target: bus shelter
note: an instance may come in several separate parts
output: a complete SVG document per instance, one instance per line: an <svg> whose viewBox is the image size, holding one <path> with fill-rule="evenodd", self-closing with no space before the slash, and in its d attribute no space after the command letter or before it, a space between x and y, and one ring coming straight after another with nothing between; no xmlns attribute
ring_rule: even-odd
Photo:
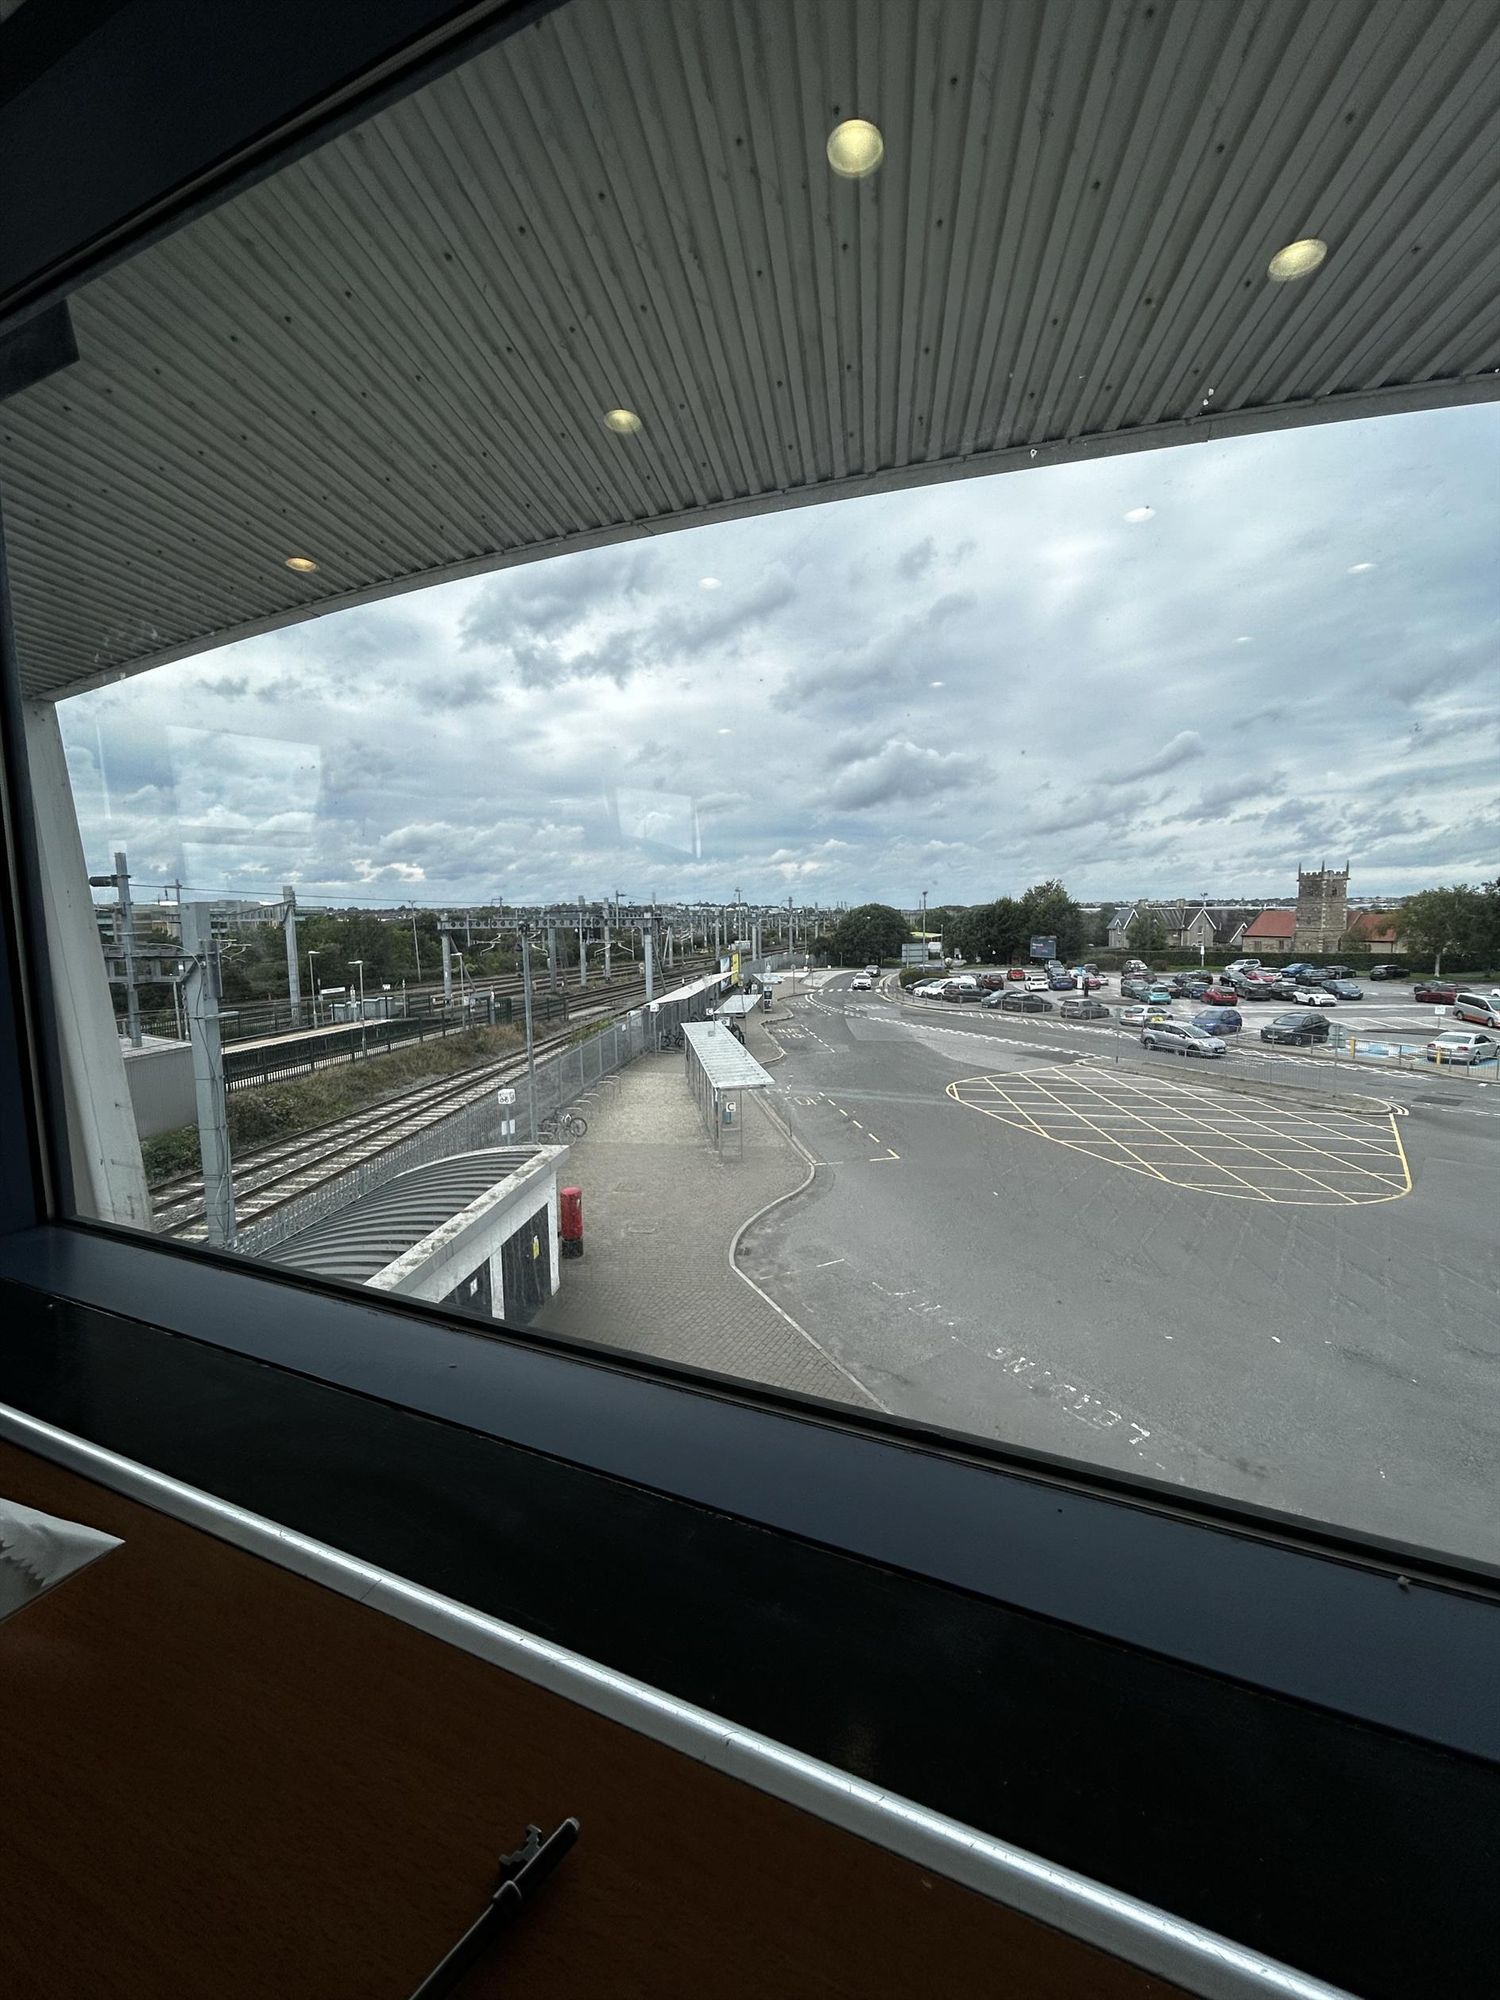
<svg viewBox="0 0 1500 2000"><path fill-rule="evenodd" d="M686 1072L708 1136L720 1158L742 1159L744 1150L743 1121L745 1093L769 1089L773 1079L727 1026L713 1022L686 1025L683 1030Z"/></svg>
<svg viewBox="0 0 1500 2000"><path fill-rule="evenodd" d="M651 1044L659 1051L681 1046L681 1033L689 1022L702 1020L729 981L728 975L715 973L663 993L647 1004L646 1013Z"/></svg>

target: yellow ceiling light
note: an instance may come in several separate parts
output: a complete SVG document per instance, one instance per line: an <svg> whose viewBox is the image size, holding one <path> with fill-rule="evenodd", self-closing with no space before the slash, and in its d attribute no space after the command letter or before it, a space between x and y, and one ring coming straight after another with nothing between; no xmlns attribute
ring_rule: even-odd
<svg viewBox="0 0 1500 2000"><path fill-rule="evenodd" d="M834 172L845 178L857 179L869 176L880 166L885 151L883 137L876 124L861 118L852 118L839 123L829 135L826 145L827 158Z"/></svg>
<svg viewBox="0 0 1500 2000"><path fill-rule="evenodd" d="M285 558L285 566L299 574L313 574L318 570L319 564L312 558L305 555L293 555Z"/></svg>
<svg viewBox="0 0 1500 2000"><path fill-rule="evenodd" d="M1267 271L1268 278L1274 282L1287 282L1311 275L1322 265L1328 253L1328 246L1321 238L1309 237L1292 242L1276 252L1270 260Z"/></svg>
<svg viewBox="0 0 1500 2000"><path fill-rule="evenodd" d="M641 429L641 419L634 411L621 407L608 410L604 416L604 422L607 428L619 435L627 435L635 433Z"/></svg>

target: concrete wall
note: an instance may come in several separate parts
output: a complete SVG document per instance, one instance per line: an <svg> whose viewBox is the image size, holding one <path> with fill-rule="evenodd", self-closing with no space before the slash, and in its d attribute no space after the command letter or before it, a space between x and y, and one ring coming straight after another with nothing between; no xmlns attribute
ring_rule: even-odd
<svg viewBox="0 0 1500 2000"><path fill-rule="evenodd" d="M143 1140L195 1124L196 1116L191 1046L186 1042L124 1050L125 1075L138 1133Z"/></svg>
<svg viewBox="0 0 1500 2000"><path fill-rule="evenodd" d="M438 1304L486 1261L490 1261L493 1311L497 1319L505 1314L501 1280L501 1246L545 1203L549 1216L551 1247L549 1289L555 1293L560 1281L559 1212L559 1179L567 1157L567 1146L540 1148L540 1156L525 1176L505 1185L503 1196L485 1195L369 1280L371 1286Z"/></svg>

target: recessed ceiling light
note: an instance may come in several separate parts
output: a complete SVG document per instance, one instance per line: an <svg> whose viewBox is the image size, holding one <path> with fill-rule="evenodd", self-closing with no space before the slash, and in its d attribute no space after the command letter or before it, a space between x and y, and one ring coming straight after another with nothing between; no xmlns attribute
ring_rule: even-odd
<svg viewBox="0 0 1500 2000"><path fill-rule="evenodd" d="M1154 509L1148 505L1141 505L1127 511L1123 517L1126 522L1133 523L1141 523L1154 517Z"/></svg>
<svg viewBox="0 0 1500 2000"><path fill-rule="evenodd" d="M706 591L718 590L721 586L721 581L717 577L705 576L698 581L700 589Z"/></svg>
<svg viewBox="0 0 1500 2000"><path fill-rule="evenodd" d="M1310 275L1320 267L1328 253L1328 246L1321 238L1309 237L1292 242L1276 252L1270 260L1267 270L1268 278L1275 282L1286 282Z"/></svg>
<svg viewBox="0 0 1500 2000"><path fill-rule="evenodd" d="M1367 573L1375 569L1376 565L1371 562L1365 561L1350 565L1346 573L1352 575Z"/></svg>
<svg viewBox="0 0 1500 2000"><path fill-rule="evenodd" d="M603 419L606 427L617 434L626 435L638 432L641 427L641 419L634 411L624 408L615 408L606 412Z"/></svg>
<svg viewBox="0 0 1500 2000"><path fill-rule="evenodd" d="M303 555L295 555L285 558L285 566L300 574L311 574L317 571L319 565L313 558Z"/></svg>
<svg viewBox="0 0 1500 2000"><path fill-rule="evenodd" d="M883 136L876 125L866 119L852 118L842 122L832 130L826 144L827 157L834 172L845 178L863 178L871 174L880 166L884 153Z"/></svg>
<svg viewBox="0 0 1500 2000"><path fill-rule="evenodd" d="M717 732L721 736L726 736L732 733L731 727L720 727Z"/></svg>
<svg viewBox="0 0 1500 2000"><path fill-rule="evenodd" d="M1252 635L1238 635L1233 642L1238 645L1252 643Z"/></svg>
<svg viewBox="0 0 1500 2000"><path fill-rule="evenodd" d="M934 680L930 682L930 687L935 688L941 688L945 686L944 680Z"/></svg>

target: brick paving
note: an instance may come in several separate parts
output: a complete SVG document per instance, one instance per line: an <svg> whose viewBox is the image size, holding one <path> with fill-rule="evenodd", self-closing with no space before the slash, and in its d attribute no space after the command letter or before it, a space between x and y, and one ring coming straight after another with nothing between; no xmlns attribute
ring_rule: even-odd
<svg viewBox="0 0 1500 2000"><path fill-rule="evenodd" d="M585 1255L563 1263L560 1290L533 1322L539 1328L834 1400L868 1402L855 1385L731 1269L727 1252L737 1228L768 1201L801 1187L807 1164L752 1094L744 1097L744 1159L721 1162L708 1142L678 1054L641 1057L603 1085L582 1109L590 1124L586 1138L573 1144L564 1180L584 1190ZM760 1060L777 1054L757 1017L750 1024L746 1043Z"/></svg>

